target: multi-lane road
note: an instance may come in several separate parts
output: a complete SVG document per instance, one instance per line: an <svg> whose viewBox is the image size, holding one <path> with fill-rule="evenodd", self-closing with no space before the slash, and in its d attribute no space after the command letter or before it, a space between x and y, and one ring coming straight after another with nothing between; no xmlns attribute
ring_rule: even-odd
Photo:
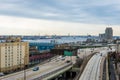
<svg viewBox="0 0 120 80"><path fill-rule="evenodd" d="M32 80L46 74L47 73L53 71L62 67L63 65L63 67L67 65L66 64L69 64L67 63L66 62L67 59L68 60L72 60L73 64L75 63L76 59L75 55L74 57L70 58L71 57L67 57L66 56L66 60L64 60L61 60L61 59L57 57L57 58L50 61L44 64L40 65L37 66L39 66L39 70L37 71L33 71L33 68L28 69L24 71L22 71L15 73L11 74L1 77L0 76L0 80L24 80L24 76L26 79L27 80ZM101 49L97 50L99 49L96 50L101 52L99 53L95 55L91 58L86 66L86 67L83 72L79 80L98 80L100 76L100 65L102 58L106 56L107 52L106 50L102 51L99 50ZM88 53L92 54L91 53L91 49L85 50L87 49L83 50L83 55L84 53L83 57L86 56L90 55ZM81 54L78 55L81 56ZM26 76L23 75L27 74L26 75ZM102 57L101 55L102 53ZM81 52L82 54L82 51Z"/></svg>
<svg viewBox="0 0 120 80"><path fill-rule="evenodd" d="M101 76L101 73L99 72L101 72L100 69L100 68L102 64L101 65L102 58L103 60L105 56L106 58L108 51L106 50L102 50L104 51L101 51L93 56L89 61L86 66L82 74L81 75L80 79L78 80L100 80Z"/></svg>
<svg viewBox="0 0 120 80"><path fill-rule="evenodd" d="M39 77L47 73L47 72L54 71L54 69L58 68L59 70L59 67L63 66L69 63L64 62L66 61L64 60L60 60L62 59L57 60L55 59L53 60L52 60L49 62L45 64L39 65L37 66L39 66L39 70L37 71L33 71L33 68L28 69L24 71L22 71L12 74L6 76L0 77L0 80L24 80L24 74L26 74L25 78L27 79L25 80L31 80L35 78Z"/></svg>

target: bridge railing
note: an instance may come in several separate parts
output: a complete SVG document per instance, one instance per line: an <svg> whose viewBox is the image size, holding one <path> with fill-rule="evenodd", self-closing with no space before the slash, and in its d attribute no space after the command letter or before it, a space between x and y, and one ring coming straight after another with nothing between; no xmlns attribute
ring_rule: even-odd
<svg viewBox="0 0 120 80"><path fill-rule="evenodd" d="M48 72L44 74L37 78L33 79L34 80L40 80L45 78L48 77L48 76L53 74L59 71L72 65L72 62L71 62L69 63L68 63L65 65L55 69Z"/></svg>

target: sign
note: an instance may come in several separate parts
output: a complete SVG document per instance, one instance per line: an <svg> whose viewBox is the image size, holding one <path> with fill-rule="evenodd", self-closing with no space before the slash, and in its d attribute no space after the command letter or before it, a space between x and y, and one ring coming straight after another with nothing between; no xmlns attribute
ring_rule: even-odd
<svg viewBox="0 0 120 80"><path fill-rule="evenodd" d="M74 54L72 52L68 51L64 51L64 56L72 56Z"/></svg>

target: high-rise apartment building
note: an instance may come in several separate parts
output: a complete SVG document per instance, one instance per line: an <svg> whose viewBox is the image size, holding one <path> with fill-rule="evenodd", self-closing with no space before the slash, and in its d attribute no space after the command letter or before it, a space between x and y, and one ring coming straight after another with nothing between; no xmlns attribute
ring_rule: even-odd
<svg viewBox="0 0 120 80"><path fill-rule="evenodd" d="M100 41L104 41L105 39L105 33L101 34L99 34Z"/></svg>
<svg viewBox="0 0 120 80"><path fill-rule="evenodd" d="M105 36L107 40L112 40L113 38L113 31L111 27L107 27L105 31Z"/></svg>
<svg viewBox="0 0 120 80"><path fill-rule="evenodd" d="M29 64L29 43L27 42L20 41L22 40L19 38L10 37L8 38L4 41L0 42L0 72L7 72L14 71L14 70L23 68Z"/></svg>

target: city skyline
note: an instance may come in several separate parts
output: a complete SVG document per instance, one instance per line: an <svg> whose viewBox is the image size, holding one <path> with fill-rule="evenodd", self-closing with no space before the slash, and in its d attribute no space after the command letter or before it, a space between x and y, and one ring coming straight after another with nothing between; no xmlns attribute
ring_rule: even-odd
<svg viewBox="0 0 120 80"><path fill-rule="evenodd" d="M37 34L44 35L46 34L51 35L64 35L68 34L75 35L85 35L89 34L94 35L98 35L99 33L103 33L106 27L112 27L113 29L113 35L116 36L116 35L119 36L120 34L119 29L120 25L119 24L119 20L120 18L118 17L120 14L119 15L120 9L120 2L119 0L113 1L115 0L103 0L99 1L93 0L82 1L76 0L72 1L74 0L41 0L43 1L35 0L37 1L27 0L1 0L0 3L0 29L0 34L3 35L16 35L14 34L23 35L39 35Z"/></svg>

